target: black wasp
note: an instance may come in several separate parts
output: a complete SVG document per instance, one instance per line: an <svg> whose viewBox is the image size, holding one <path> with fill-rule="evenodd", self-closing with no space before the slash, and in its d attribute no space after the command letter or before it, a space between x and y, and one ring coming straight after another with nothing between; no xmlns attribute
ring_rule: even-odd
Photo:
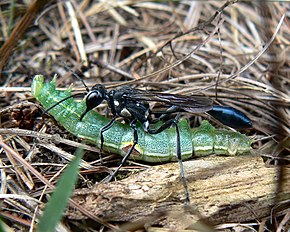
<svg viewBox="0 0 290 232"><path fill-rule="evenodd" d="M127 86L114 89L108 92L104 86L99 84L93 86L91 91L86 85L82 79L77 74L73 72L74 76L78 78L82 82L86 89L87 93L76 94L64 99L56 104L66 100L71 97L79 95L86 95L86 111L81 115L80 120L82 120L88 112L98 106L105 100L113 116L110 122L100 130L101 144L101 149L102 149L104 141L103 133L111 128L117 117L121 117L129 122L134 134L134 141L129 151L123 158L120 165L118 167L108 179L109 181L116 174L126 161L138 143L137 122L141 123L144 131L150 134L157 134L172 126L175 126L177 137L177 153L176 153L181 169L181 178L185 189L186 197L186 203L189 203L189 195L184 175L181 153L180 138L180 133L178 125L178 121L181 112L198 113L207 112L225 125L238 129L251 127L252 123L248 117L238 110L232 107L214 105L212 99L201 96L190 96L146 91ZM151 110L149 102L156 102L162 104L165 108L165 110L155 112ZM164 122L157 128L152 126L154 123L162 121ZM168 118L173 114L178 114L173 118ZM55 105L46 110L48 111L54 107Z"/></svg>
<svg viewBox="0 0 290 232"><path fill-rule="evenodd" d="M105 100L113 115L111 122L102 129L101 134L110 128L118 116L127 119L130 123L133 130L137 122L141 123L144 130L145 131L152 134L158 133L173 125L175 120L170 120L164 123L158 130L150 128L151 125L162 119L167 115L175 113L185 112L194 113L200 113L207 112L225 125L238 129L248 128L252 126L252 124L249 118L241 112L232 107L213 105L213 101L209 98L200 96L188 96L155 92L150 92L126 86L112 90L108 92L103 85L97 84L89 91L86 97L86 111L81 116L80 120L82 120L86 113L98 106ZM149 102L155 102L162 103L167 109L163 111L151 111ZM158 118L154 120L150 117L153 115L158 115Z"/></svg>

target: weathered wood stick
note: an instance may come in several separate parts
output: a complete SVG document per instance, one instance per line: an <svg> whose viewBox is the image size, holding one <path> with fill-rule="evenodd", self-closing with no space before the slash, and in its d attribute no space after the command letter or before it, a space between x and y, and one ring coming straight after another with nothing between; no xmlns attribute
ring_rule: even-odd
<svg viewBox="0 0 290 232"><path fill-rule="evenodd" d="M194 160L184 162L191 202L194 210L198 210L199 217L204 217L213 224L217 224L229 222L241 222L254 219L258 219L270 215L270 211L273 206L275 197L277 196L276 189L278 181L278 167L266 167L261 157L245 156L232 157L210 156ZM131 221L138 220L157 212L183 212L184 190L180 180L180 172L178 163L168 163L168 164L152 167L146 170L121 181L104 184L98 184L90 189L86 189L76 190L72 199L96 215L110 221ZM290 198L290 182L286 180L283 184L282 192L278 195L281 201ZM188 226L198 219L196 215L190 215L189 212L182 214L182 227ZM83 219L84 217L73 209L68 210L68 217L74 219ZM290 180L290 169L288 168L283 179ZM187 218L188 225L185 225L184 218Z"/></svg>

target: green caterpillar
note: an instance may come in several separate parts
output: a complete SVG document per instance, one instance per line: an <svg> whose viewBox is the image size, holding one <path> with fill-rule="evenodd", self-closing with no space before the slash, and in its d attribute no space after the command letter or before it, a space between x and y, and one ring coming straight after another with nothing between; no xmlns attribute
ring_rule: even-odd
<svg viewBox="0 0 290 232"><path fill-rule="evenodd" d="M240 133L222 129L217 129L211 125L208 121L204 120L200 127L191 129L186 120L179 121L181 150L183 160L187 159L193 156L200 156L212 154L234 155L249 152L251 148L252 139ZM67 130L76 136L100 147L100 132L101 128L108 124L110 120L106 118L94 111L88 112L81 122L80 117L86 108L85 101L75 102L73 97L60 103L49 111L52 116ZM174 127L157 134L149 134L145 132L139 124L138 127L138 133L139 139L129 159L141 160L149 162L176 161L176 131ZM133 136L132 129L129 125L116 122L109 130L104 133L104 139L103 150L125 156L133 143ZM46 109L47 109L65 98L71 95L71 88L64 91L56 90L56 77L50 82L44 83L45 77L37 74L34 78L31 89L32 94L42 105Z"/></svg>

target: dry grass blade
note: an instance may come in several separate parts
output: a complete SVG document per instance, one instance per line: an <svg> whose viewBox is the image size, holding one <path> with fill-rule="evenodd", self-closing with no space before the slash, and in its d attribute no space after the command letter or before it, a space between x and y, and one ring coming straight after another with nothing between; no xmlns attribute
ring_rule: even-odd
<svg viewBox="0 0 290 232"><path fill-rule="evenodd" d="M0 141L0 144L6 152L10 154L19 162L32 173L40 180L52 189L54 189L54 186L36 170L26 161L22 158L12 149L4 143L2 142L4 141ZM75 202L71 200L70 203L73 207L77 208L81 211L86 215L90 217L94 220L107 226L112 229L116 229L115 227L110 225L104 221L96 217L85 209L76 204Z"/></svg>
<svg viewBox="0 0 290 232"><path fill-rule="evenodd" d="M44 5L50 2L51 1L35 0L28 9L26 13L23 17L22 19L14 29L9 38L1 48L0 51L1 55L0 64L0 70L2 73L2 70L5 65L6 64L9 57L12 53L15 46L18 41L24 33L26 29L30 26L31 22L35 19L38 13L43 9Z"/></svg>

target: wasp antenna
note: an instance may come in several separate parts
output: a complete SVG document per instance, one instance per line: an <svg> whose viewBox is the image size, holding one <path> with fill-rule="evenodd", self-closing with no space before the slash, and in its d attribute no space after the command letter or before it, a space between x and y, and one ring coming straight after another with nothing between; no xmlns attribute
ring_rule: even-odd
<svg viewBox="0 0 290 232"><path fill-rule="evenodd" d="M74 77L75 77L80 81L81 81L85 88L88 93L90 90L81 77L75 72L70 68L63 62L64 68L68 71L72 73Z"/></svg>
<svg viewBox="0 0 290 232"><path fill-rule="evenodd" d="M52 109L61 103L71 98L78 96L83 96L86 94L82 93L78 93L73 95L72 95L65 98L56 103L44 111L42 115L46 114L47 113Z"/></svg>

